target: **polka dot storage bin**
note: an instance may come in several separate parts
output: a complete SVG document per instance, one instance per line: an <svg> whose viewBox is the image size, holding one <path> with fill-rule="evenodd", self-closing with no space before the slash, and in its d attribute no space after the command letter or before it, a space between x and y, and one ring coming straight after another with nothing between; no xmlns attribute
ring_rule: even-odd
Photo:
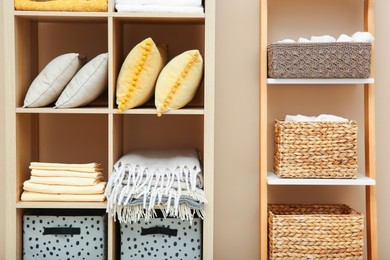
<svg viewBox="0 0 390 260"><path fill-rule="evenodd" d="M93 260L106 259L106 215L86 216L61 216L39 215L23 215L23 260L58 259L66 260L68 259Z"/></svg>
<svg viewBox="0 0 390 260"><path fill-rule="evenodd" d="M187 221L181 221L180 219L168 218L156 218L146 222L143 220L131 223L122 223L120 226L121 232L121 259L163 260L168 260L172 259L179 260L184 260L201 259L202 251L201 235L202 223L199 219L194 219L192 225Z"/></svg>

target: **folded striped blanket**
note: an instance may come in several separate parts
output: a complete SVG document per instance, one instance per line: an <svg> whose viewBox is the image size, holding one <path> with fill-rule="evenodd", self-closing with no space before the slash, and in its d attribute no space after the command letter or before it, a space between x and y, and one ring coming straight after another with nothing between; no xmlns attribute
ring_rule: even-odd
<svg viewBox="0 0 390 260"><path fill-rule="evenodd" d="M204 216L203 204L207 202L203 190L203 177L200 164L196 150L154 150L150 151L136 151L123 156L119 161L115 163L113 173L108 181L105 193L107 200L107 213L122 222L138 221L141 218L149 219L155 216L155 208L158 207L165 215L177 217L183 220L188 220L192 222L193 216L196 212L200 217Z"/></svg>

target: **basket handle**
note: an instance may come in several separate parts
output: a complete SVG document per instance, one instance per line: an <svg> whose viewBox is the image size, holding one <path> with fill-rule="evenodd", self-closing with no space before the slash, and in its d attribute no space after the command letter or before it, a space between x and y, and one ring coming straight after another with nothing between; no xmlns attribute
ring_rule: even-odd
<svg viewBox="0 0 390 260"><path fill-rule="evenodd" d="M44 227L43 235L80 235L81 231L80 228L68 227Z"/></svg>
<svg viewBox="0 0 390 260"><path fill-rule="evenodd" d="M177 236L178 230L176 229L172 229L164 227L158 226L154 226L156 227L146 228L142 228L141 226L141 236L148 235L159 234L171 236Z"/></svg>

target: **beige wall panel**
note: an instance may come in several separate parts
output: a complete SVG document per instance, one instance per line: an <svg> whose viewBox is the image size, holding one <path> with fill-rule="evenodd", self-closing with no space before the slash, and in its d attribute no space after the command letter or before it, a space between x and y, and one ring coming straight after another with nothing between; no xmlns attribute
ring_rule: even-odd
<svg viewBox="0 0 390 260"><path fill-rule="evenodd" d="M215 192L214 259L219 260L258 259L258 129L258 63L259 1L249 0L251 1L217 1L216 28L216 108L215 120Z"/></svg>
<svg viewBox="0 0 390 260"><path fill-rule="evenodd" d="M390 39L389 30L390 18L389 14L390 6L390 2L386 0L376 0L376 17L375 21L376 25L376 98L377 142L377 175L378 225L378 235L379 259L390 259L390 249L388 245L390 238L390 210L389 203L390 191L389 187L390 183L390 176L389 172L390 166L389 162L390 156L390 101L390 86L389 88L390 76L389 72L390 64Z"/></svg>
<svg viewBox="0 0 390 260"><path fill-rule="evenodd" d="M0 228L0 259L5 259L5 210L3 210L5 207L5 202L3 198L5 197L5 174L4 170L5 150L5 125L4 110L5 112L4 101L5 92L4 85L4 77L3 73L4 69L4 63L3 59L4 55L4 50L3 19L4 15L3 14L3 0L0 0L0 61L0 210Z"/></svg>

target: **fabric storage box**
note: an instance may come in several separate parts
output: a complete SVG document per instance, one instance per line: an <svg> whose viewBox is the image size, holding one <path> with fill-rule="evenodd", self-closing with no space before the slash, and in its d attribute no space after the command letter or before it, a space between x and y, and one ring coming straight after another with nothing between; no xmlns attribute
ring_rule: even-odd
<svg viewBox="0 0 390 260"><path fill-rule="evenodd" d="M27 214L23 216L23 260L58 259L92 259L90 260L106 259L106 218L105 214L84 216L52 215L39 215Z"/></svg>
<svg viewBox="0 0 390 260"><path fill-rule="evenodd" d="M121 260L130 259L160 260L171 259L182 260L193 259L201 259L202 251L201 238L202 222L197 218L193 219L192 226L189 221L184 221L174 218L155 218L146 222L143 220L131 223L123 223L120 225L121 233Z"/></svg>
<svg viewBox="0 0 390 260"><path fill-rule="evenodd" d="M347 259L352 260L359 259L363 259L363 244L364 216L345 205L309 205L305 204L295 205L290 205L270 204L268 210L269 260L294 259Z"/></svg>
<svg viewBox="0 0 390 260"><path fill-rule="evenodd" d="M271 78L368 78L370 74L371 58L371 43L349 42L350 43L338 42L333 43L280 43L270 44L267 49L268 53L268 76Z"/></svg>
<svg viewBox="0 0 390 260"><path fill-rule="evenodd" d="M43 11L68 11L89 12L107 12L108 9L107 0L14 0L15 8L17 10Z"/></svg>
<svg viewBox="0 0 390 260"><path fill-rule="evenodd" d="M357 121L341 122L290 122L275 120L274 143L274 171L277 176L287 178L357 178Z"/></svg>

